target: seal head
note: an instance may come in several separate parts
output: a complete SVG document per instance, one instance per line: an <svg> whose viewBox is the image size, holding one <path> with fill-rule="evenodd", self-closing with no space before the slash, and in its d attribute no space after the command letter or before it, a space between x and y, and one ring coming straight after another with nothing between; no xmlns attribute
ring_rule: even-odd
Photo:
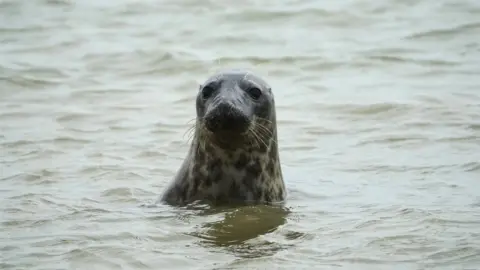
<svg viewBox="0 0 480 270"><path fill-rule="evenodd" d="M222 73L209 79L201 86L196 100L197 116L216 145L223 148L244 147L251 139L248 133L254 131L255 119L269 119L276 112L272 111L273 97L270 87L262 80L248 73L243 73Z"/></svg>
<svg viewBox="0 0 480 270"><path fill-rule="evenodd" d="M217 73L200 86L196 101L196 117L195 131L189 152L175 178L162 197L162 201L172 204L182 204L200 200L218 204L231 203L269 203L283 201L286 195L278 153L276 121L274 97L270 86L261 78L249 72L236 70Z"/></svg>

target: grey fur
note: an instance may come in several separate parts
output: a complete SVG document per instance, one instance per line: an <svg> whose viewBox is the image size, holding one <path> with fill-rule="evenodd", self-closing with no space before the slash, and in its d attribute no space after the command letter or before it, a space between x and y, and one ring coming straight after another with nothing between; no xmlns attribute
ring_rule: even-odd
<svg viewBox="0 0 480 270"><path fill-rule="evenodd" d="M159 200L163 202L174 205L183 205L198 201L202 201L217 204L262 204L281 203L286 199L286 189L283 179L278 150L275 106L273 94L269 85L262 79L249 72L237 70L231 70L218 73L209 78L200 88L196 101L197 116L193 138L189 151L175 177ZM242 136L237 133L223 134L219 132L213 132L206 128L208 117L220 117L213 114L222 102L230 104L232 108L228 113L239 112L235 116L239 115L248 119L248 130ZM261 90L262 96L256 101L246 92L254 87ZM211 97L206 98L202 94L206 87L211 85L215 92Z"/></svg>

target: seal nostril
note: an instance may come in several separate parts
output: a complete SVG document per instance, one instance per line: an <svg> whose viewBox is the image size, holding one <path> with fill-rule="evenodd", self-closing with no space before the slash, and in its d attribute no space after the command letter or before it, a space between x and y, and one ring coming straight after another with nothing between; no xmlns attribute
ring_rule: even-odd
<svg viewBox="0 0 480 270"><path fill-rule="evenodd" d="M247 116L243 112L238 109L227 103L224 102L219 104L211 111L209 113L206 118L206 122L207 128L213 132L218 131L224 131L243 132L248 128L249 120Z"/></svg>

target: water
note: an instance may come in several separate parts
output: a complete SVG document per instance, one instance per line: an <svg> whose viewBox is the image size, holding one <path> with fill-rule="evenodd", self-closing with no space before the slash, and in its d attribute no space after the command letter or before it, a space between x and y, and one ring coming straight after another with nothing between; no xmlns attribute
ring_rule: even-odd
<svg viewBox="0 0 480 270"><path fill-rule="evenodd" d="M384 0L370 1L181 1L6 0L0 2L0 199L0 269L338 269L480 269L480 8L480 1L427 0L415 1ZM186 131L195 115L194 100L198 85L213 72L230 67L248 68L263 76L273 86L277 105L280 153L289 194L287 209L260 207L232 209L181 209L152 204L171 180L188 150Z"/></svg>

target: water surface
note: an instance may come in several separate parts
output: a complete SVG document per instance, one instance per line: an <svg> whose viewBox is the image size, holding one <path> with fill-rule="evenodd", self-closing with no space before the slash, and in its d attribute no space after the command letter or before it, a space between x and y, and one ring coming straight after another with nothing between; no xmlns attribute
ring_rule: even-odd
<svg viewBox="0 0 480 270"><path fill-rule="evenodd" d="M13 0L0 2L0 269L270 269L480 269L480 3L476 1L431 0L411 1L388 0L364 1L174 1ZM248 68L261 75L273 86L277 107L280 153L289 195L287 208L247 207L236 209L179 209L161 205L151 206L179 168L188 148L186 132L195 114L194 101L198 85L215 71L231 67Z"/></svg>

